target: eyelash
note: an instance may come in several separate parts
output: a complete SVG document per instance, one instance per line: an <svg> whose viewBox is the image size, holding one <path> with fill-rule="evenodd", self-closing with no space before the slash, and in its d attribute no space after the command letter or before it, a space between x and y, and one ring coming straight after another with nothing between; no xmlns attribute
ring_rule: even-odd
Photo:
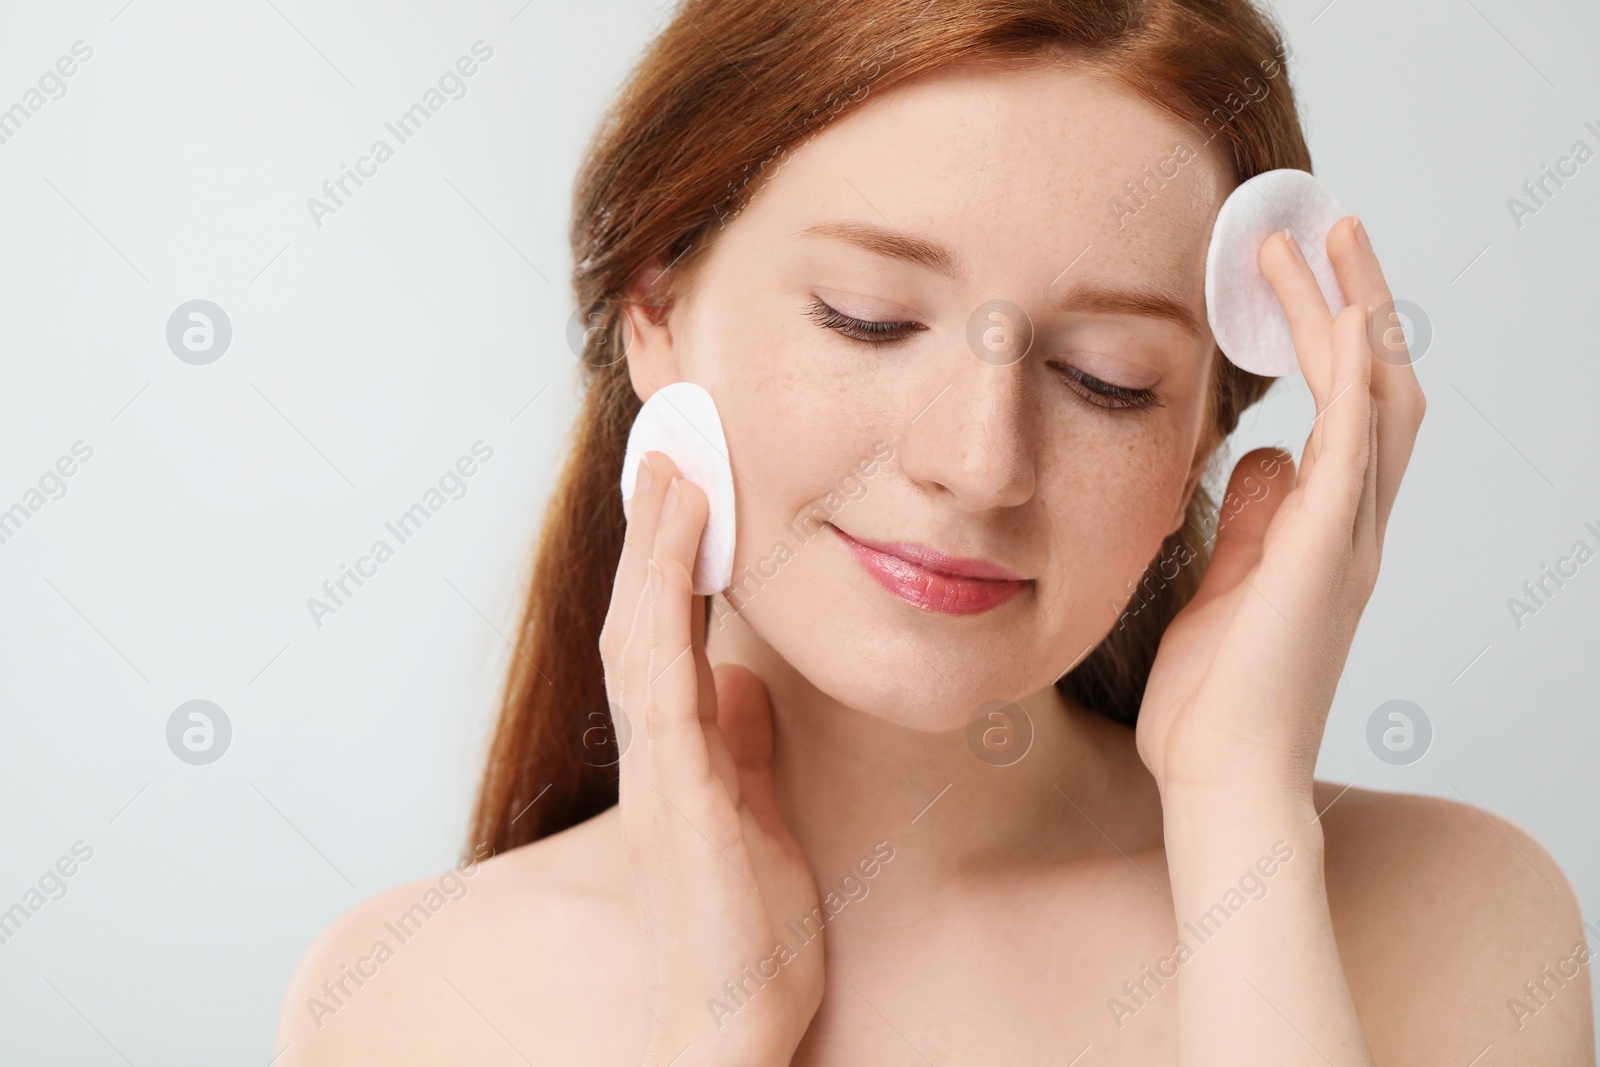
<svg viewBox="0 0 1600 1067"><path fill-rule="evenodd" d="M879 322L862 320L845 315L820 299L814 299L807 309L813 323L859 342L875 345L890 345L907 340L911 334L927 328L917 323L908 321ZM1137 408L1143 410L1161 406L1156 394L1151 389L1130 389L1105 382L1075 368L1054 362L1050 364L1077 394L1088 403L1107 409Z"/></svg>
<svg viewBox="0 0 1600 1067"><path fill-rule="evenodd" d="M873 344L888 344L906 340L912 332L927 329L914 321L886 322L866 321L847 316L820 299L814 299L808 308L812 321L824 328L831 329L855 340Z"/></svg>
<svg viewBox="0 0 1600 1067"><path fill-rule="evenodd" d="M1107 409L1134 408L1146 410L1162 405L1151 389L1130 389L1105 382L1074 368L1058 363L1050 363L1052 367L1088 402Z"/></svg>

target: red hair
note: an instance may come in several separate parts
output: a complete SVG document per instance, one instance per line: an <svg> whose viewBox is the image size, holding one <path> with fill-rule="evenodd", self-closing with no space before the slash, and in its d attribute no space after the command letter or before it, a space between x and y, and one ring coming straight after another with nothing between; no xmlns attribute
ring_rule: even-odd
<svg viewBox="0 0 1600 1067"><path fill-rule="evenodd" d="M1236 183L1273 168L1312 169L1286 74L1284 45L1271 19L1243 0L687 0L645 53L598 128L575 182L571 239L577 306L589 325L582 352L585 398L562 473L545 517L469 840L503 851L573 826L617 802L616 758L598 645L625 530L619 486L626 435L640 406L623 361L623 294L643 271L667 263L663 293L684 282L724 226L790 151L870 96L949 65L978 61L1017 63L1059 59L1114 81L1187 124L1231 166ZM1198 585L1209 556L1209 541L1192 532L1214 528L1215 507L1203 481L1188 504L1188 523L1164 544L1157 560L1182 554L1194 561L1157 587L1125 626L1115 628L1085 660L1057 684L1088 708L1132 724L1161 634ZM1210 431L1202 448L1213 451L1272 381L1244 372L1213 352Z"/></svg>

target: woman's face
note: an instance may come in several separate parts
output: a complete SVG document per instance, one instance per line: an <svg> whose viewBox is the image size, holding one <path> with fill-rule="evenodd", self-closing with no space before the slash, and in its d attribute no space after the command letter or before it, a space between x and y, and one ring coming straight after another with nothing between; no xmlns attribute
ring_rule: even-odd
<svg viewBox="0 0 1600 1067"><path fill-rule="evenodd" d="M1189 127L1124 90L1052 63L1007 70L955 68L869 99L757 179L754 199L726 225L658 328L637 317L629 368L642 396L673 380L691 380L711 392L724 422L735 479L738 532L733 588L715 598L707 644L753 664L774 654L817 689L850 707L919 729L958 729L986 701L1019 699L1049 685L1138 605L1133 589L1166 536L1182 523L1204 430L1212 337L1205 323L1204 260L1212 221L1232 182ZM846 538L892 547L880 555Z"/></svg>

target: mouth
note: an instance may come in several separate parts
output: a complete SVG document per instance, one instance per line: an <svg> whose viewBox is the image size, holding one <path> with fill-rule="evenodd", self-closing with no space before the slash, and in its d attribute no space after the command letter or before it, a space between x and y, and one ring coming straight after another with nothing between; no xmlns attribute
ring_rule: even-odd
<svg viewBox="0 0 1600 1067"><path fill-rule="evenodd" d="M928 611L952 615L975 615L991 610L1026 589L1032 582L987 561L954 557L920 545L857 540L829 522L828 527L850 551L864 571L884 589L908 603Z"/></svg>

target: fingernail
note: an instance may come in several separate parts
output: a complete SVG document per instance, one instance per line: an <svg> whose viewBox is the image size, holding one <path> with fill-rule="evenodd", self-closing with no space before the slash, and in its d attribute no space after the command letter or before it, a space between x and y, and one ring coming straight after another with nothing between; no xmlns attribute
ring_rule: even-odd
<svg viewBox="0 0 1600 1067"><path fill-rule="evenodd" d="M653 602L659 597L663 584L663 580L661 572L653 557L648 559L648 575L647 579L650 598Z"/></svg>
<svg viewBox="0 0 1600 1067"><path fill-rule="evenodd" d="M1370 253L1373 251L1367 234L1361 220L1357 217L1354 225L1355 235L1359 245L1364 250Z"/></svg>
<svg viewBox="0 0 1600 1067"><path fill-rule="evenodd" d="M674 477L670 484L663 503L659 520L664 521L672 515L678 505L680 496L680 478Z"/></svg>
<svg viewBox="0 0 1600 1067"><path fill-rule="evenodd" d="M1288 246L1295 258L1303 264L1307 262L1297 242L1288 229L1283 231Z"/></svg>
<svg viewBox="0 0 1600 1067"><path fill-rule="evenodd" d="M647 491L652 483L653 478L647 456L640 457L635 484L635 496L639 495Z"/></svg>

